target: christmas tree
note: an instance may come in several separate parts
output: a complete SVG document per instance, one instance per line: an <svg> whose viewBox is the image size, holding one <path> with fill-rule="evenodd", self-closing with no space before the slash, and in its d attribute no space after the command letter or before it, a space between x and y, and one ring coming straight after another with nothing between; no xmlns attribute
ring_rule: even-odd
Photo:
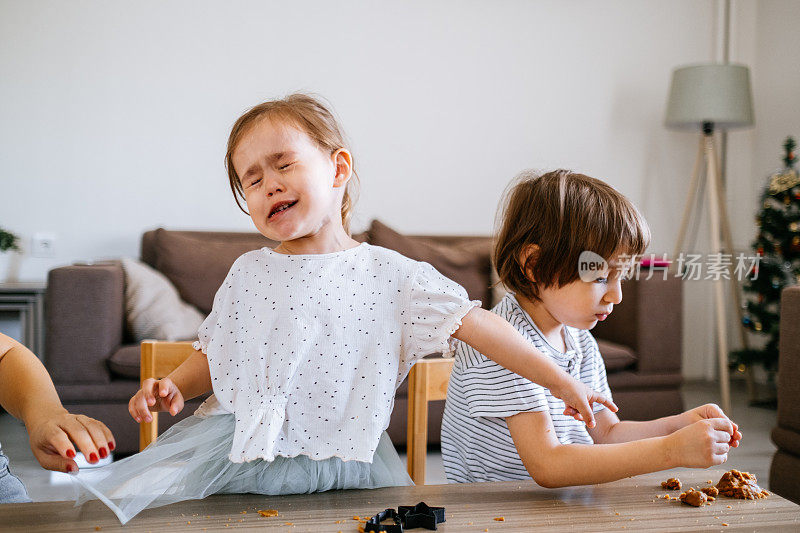
<svg viewBox="0 0 800 533"><path fill-rule="evenodd" d="M744 289L747 296L746 311L743 321L745 328L762 336L766 342L762 349L748 349L732 352L732 363L740 365L761 364L766 370L777 371L778 353L780 297L783 288L800 282L800 176L796 169L795 140L789 136L784 143L784 168L770 177L767 187L762 196L761 205L756 221L759 231L752 250L761 257L745 280Z"/></svg>

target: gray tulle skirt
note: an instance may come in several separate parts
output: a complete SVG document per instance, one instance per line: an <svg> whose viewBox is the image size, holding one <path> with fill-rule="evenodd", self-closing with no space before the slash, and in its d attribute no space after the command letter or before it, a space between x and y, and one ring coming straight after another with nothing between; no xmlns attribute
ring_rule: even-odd
<svg viewBox="0 0 800 533"><path fill-rule="evenodd" d="M191 416L168 429L158 440L140 453L94 470L84 470L72 478L76 493L76 506L92 499L100 499L114 512L123 525L142 510L220 493L251 493L269 495L309 493L338 489L357 489L413 485L386 432L382 434L372 462L344 461L338 458L315 460L303 455L290 458L280 456L271 462L260 460L243 463L233 463L228 458L234 431L234 415L226 414L203 418Z"/></svg>

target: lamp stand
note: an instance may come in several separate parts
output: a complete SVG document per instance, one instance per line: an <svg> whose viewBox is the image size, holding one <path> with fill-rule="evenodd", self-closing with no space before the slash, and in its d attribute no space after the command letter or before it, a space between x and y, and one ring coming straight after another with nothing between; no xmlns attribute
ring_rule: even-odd
<svg viewBox="0 0 800 533"><path fill-rule="evenodd" d="M719 174L719 166L715 147L714 128L712 123L706 122L703 126L703 133L700 139L688 195L679 231L673 259L678 257L682 247L697 192L705 188L707 192L707 204L709 213L711 253L733 253L733 243L727 211L724 190ZM724 281L721 275L714 283L714 290L716 337L720 385L721 407L727 414L731 411L728 360L728 350L724 306ZM739 321L742 346L746 348L748 344L745 332L741 325L743 316L738 283L733 275L729 275L734 303ZM721 232L725 244L724 249L720 240ZM700 172L705 162L705 173Z"/></svg>

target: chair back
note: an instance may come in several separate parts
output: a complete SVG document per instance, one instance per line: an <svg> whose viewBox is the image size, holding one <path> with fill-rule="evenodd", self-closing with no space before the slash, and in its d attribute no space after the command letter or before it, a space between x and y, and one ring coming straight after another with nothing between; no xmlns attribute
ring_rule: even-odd
<svg viewBox="0 0 800 533"><path fill-rule="evenodd" d="M182 363L195 351L191 342L173 342L146 340L141 343L140 385L148 378L159 379L165 377ZM140 451L145 449L148 445L157 439L158 431L158 412L152 412L152 422L140 422Z"/></svg>
<svg viewBox="0 0 800 533"><path fill-rule="evenodd" d="M407 437L407 467L409 475L416 485L425 485L425 480L428 430L428 402L445 399L450 375L454 362L453 358L435 358L421 359L414 365L409 373Z"/></svg>

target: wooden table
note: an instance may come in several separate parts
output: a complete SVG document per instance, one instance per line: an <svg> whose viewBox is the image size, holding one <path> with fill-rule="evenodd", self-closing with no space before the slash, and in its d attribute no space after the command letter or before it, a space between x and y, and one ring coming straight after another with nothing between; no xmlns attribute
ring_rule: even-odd
<svg viewBox="0 0 800 533"><path fill-rule="evenodd" d="M385 508L414 504L422 500L430 505L445 506L447 521L439 526L440 532L489 532L504 533L569 530L590 531L691 531L700 530L731 531L800 531L800 507L776 495L754 501L720 498L710 506L697 508L658 498L668 492L660 488L660 482L675 474L688 486L707 486L706 479L717 481L724 471L684 470L641 476L603 485L561 489L543 489L530 482L512 482L406 487L274 497L250 495L222 495L144 511L123 527L113 514L96 500L76 509L71 502L52 502L0 505L0 532L58 531L102 531L153 532L254 530L292 532L356 532L359 524L352 516L372 515ZM277 509L280 516L265 519L256 510ZM503 517L505 521L495 521L494 517Z"/></svg>

